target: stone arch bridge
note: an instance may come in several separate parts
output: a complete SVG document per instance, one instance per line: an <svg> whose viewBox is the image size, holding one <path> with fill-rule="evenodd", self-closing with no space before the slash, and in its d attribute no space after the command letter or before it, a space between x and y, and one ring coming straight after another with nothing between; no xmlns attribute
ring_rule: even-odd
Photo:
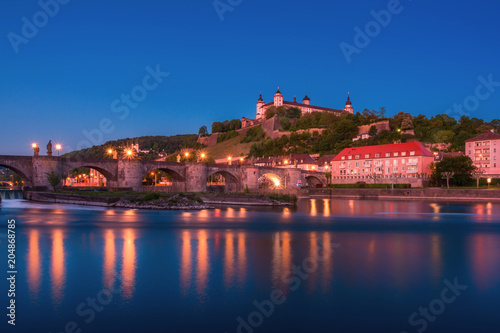
<svg viewBox="0 0 500 333"><path fill-rule="evenodd" d="M140 191L142 187L142 181L145 175L155 170L162 170L171 176L174 190L192 192L201 192L206 191L207 178L213 174L220 173L226 180L226 191L243 191L247 185L249 189L259 189L260 179L266 175L269 179L282 187L289 188L297 188L300 179L302 186L326 185L326 178L324 173L291 168L282 168L262 167L243 165L210 165L198 163L183 163L120 159L87 160L85 159L41 156L0 156L0 166L10 169L18 174L23 180L26 188L41 189L50 187L47 178L46 173L54 171L64 176L74 169L82 167L89 167L100 172L106 177L108 186L112 188L131 188L135 191Z"/></svg>

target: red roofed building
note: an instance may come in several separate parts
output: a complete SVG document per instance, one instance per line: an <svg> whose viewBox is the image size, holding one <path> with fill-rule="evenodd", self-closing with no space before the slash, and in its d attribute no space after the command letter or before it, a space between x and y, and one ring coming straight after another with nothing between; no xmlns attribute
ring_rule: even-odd
<svg viewBox="0 0 500 333"><path fill-rule="evenodd" d="M430 165L434 160L434 155L419 142L408 143L381 145L350 148L345 149L332 160L332 183L336 180L342 180L347 183L355 183L360 181L369 182L373 182L372 176L375 175L380 179L379 183L387 183L391 182L395 174L402 178L419 178L420 174L431 175Z"/></svg>
<svg viewBox="0 0 500 333"><path fill-rule="evenodd" d="M500 135L492 131L490 131L475 137L466 141L465 147L466 155L470 157L476 167L485 172L486 175L500 175Z"/></svg>

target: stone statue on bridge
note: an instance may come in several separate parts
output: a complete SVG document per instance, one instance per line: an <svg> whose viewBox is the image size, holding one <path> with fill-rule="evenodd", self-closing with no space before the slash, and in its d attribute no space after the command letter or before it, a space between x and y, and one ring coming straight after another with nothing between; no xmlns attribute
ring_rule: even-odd
<svg viewBox="0 0 500 333"><path fill-rule="evenodd" d="M47 145L47 156L52 156L52 144L50 139Z"/></svg>
<svg viewBox="0 0 500 333"><path fill-rule="evenodd" d="M35 146L33 147L34 151L34 156L39 156L39 154L40 148L37 146Z"/></svg>

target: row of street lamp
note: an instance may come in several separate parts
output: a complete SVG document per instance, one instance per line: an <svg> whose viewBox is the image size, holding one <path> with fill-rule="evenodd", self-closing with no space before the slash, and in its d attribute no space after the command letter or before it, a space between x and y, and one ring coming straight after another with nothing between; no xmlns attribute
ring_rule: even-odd
<svg viewBox="0 0 500 333"><path fill-rule="evenodd" d="M62 149L62 145L58 143L58 144L55 145L55 149L58 153L58 157L60 153L60 152ZM40 148L39 147L37 143L33 142L31 146L35 151L38 151L36 150Z"/></svg>

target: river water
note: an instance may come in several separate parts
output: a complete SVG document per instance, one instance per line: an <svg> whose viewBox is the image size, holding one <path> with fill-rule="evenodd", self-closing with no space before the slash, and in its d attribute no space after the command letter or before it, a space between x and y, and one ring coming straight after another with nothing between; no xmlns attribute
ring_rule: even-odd
<svg viewBox="0 0 500 333"><path fill-rule="evenodd" d="M442 203L417 201L301 199L297 208L222 208L197 212L147 211L36 203L19 200L3 200L0 210L0 243L3 273L7 273L7 219L16 219L16 327L8 326L6 312L8 283L3 283L0 332L245 332L499 332L500 323L500 204L485 202Z"/></svg>

